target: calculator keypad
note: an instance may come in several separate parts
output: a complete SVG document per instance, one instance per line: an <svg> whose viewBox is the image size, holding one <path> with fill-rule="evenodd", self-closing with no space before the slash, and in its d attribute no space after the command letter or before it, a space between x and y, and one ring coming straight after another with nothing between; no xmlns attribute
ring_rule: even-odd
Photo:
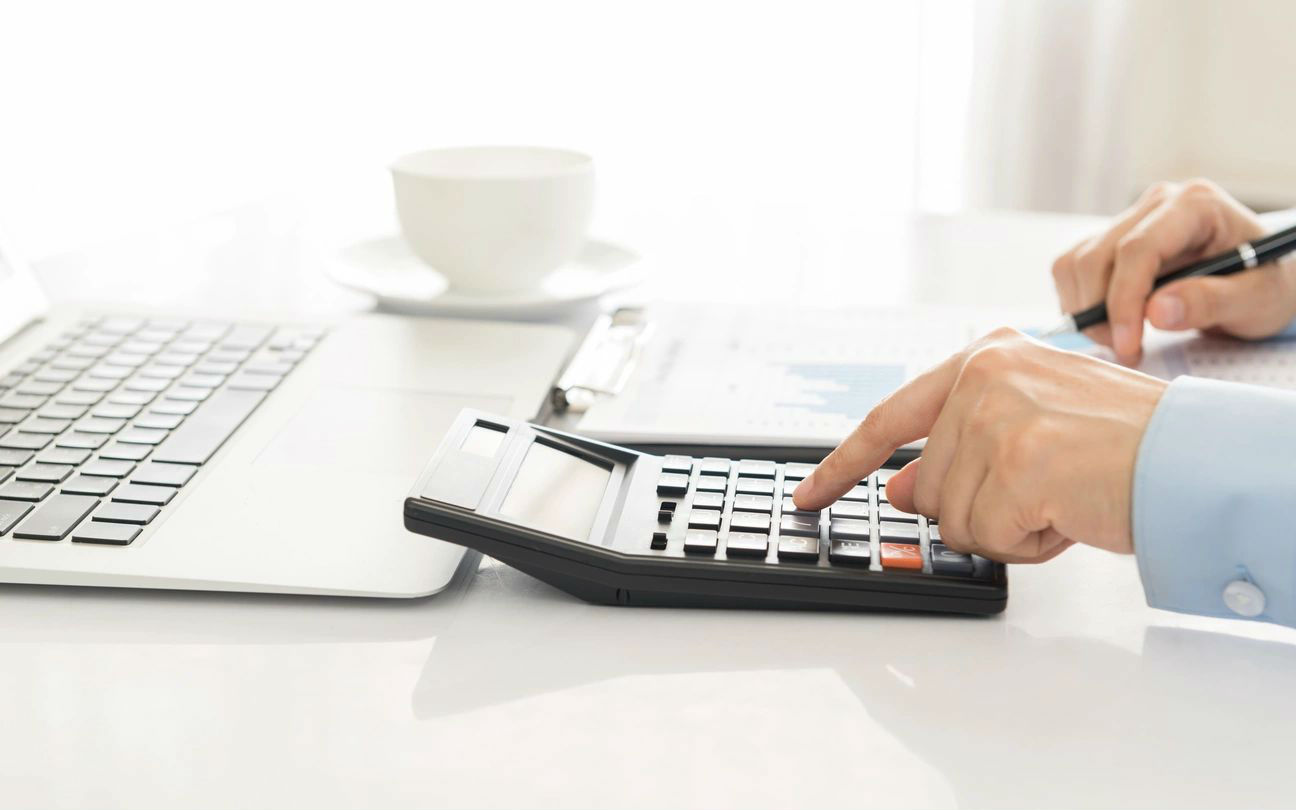
<svg viewBox="0 0 1296 810"><path fill-rule="evenodd" d="M651 551L694 559L727 559L811 567L848 567L865 572L900 572L964 578L985 576L990 567L987 560L954 551L942 543L937 522L901 511L887 501L884 484L896 470L879 470L822 511L810 512L797 507L791 494L816 465L747 459L702 458L674 455L662 458L662 471L657 483L659 524L648 542Z"/></svg>

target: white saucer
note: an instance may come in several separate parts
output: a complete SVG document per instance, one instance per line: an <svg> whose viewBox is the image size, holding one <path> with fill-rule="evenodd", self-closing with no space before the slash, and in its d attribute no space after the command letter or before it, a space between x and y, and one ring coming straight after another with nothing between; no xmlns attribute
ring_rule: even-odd
<svg viewBox="0 0 1296 810"><path fill-rule="evenodd" d="M494 317L513 315L536 316L558 312L637 283L641 276L636 253L615 244L591 239L573 261L549 275L538 288L526 291L495 294L465 292L451 289L446 279L415 256L400 236L394 234L354 242L338 250L327 267L327 276L340 285L375 296L383 309L404 314Z"/></svg>

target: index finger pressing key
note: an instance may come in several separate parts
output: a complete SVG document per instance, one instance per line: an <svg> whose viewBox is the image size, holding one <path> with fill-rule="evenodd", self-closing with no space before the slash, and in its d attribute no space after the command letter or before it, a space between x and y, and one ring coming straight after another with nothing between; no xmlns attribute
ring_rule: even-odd
<svg viewBox="0 0 1296 810"><path fill-rule="evenodd" d="M926 436L939 415L964 363L965 354L959 353L916 377L879 403L839 446L799 485L794 493L794 501L799 508L817 510L829 505L859 482L863 477L879 467L898 447Z"/></svg>

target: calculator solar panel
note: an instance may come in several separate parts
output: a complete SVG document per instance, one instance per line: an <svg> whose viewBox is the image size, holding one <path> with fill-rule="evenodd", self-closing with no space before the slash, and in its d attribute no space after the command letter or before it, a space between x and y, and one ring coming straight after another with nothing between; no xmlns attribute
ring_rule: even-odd
<svg viewBox="0 0 1296 810"><path fill-rule="evenodd" d="M469 411L461 416L406 501L405 520L411 530L474 548L588 600L612 604L845 609L854 608L979 613L998 613L1007 602L1006 575L1003 565L955 551L941 543L938 523L900 510L887 503L884 485L893 469L875 471L826 509L810 512L797 508L790 495L815 465L761 459L650 455L545 428Z"/></svg>

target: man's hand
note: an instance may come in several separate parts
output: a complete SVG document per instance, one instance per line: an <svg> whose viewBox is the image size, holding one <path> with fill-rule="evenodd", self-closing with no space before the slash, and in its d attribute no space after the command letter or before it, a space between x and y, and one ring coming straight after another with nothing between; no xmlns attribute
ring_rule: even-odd
<svg viewBox="0 0 1296 810"><path fill-rule="evenodd" d="M1265 231L1255 214L1210 181L1196 180L1185 183L1158 183L1149 188L1133 206L1115 219L1109 230L1081 243L1056 260L1051 270L1062 310L1073 314L1105 300L1111 322L1085 331L1091 338L1114 349L1121 362L1131 366L1140 359L1144 317L1154 326L1166 330L1212 329L1241 338L1265 338L1283 329L1296 315L1296 263L1270 263L1255 270L1230 276L1183 279L1152 293L1156 277L1259 237Z"/></svg>
<svg viewBox="0 0 1296 810"><path fill-rule="evenodd" d="M1131 496L1133 470L1141 438L1167 383L1087 356L1053 349L1012 330L1002 328L916 378L879 404L793 493L800 508L818 509L828 505L883 463L898 446L927 437L922 456L889 479L887 497L896 508L939 518L942 540L951 547L1006 562L1043 562L1079 542L1118 552L1132 553Z"/></svg>

